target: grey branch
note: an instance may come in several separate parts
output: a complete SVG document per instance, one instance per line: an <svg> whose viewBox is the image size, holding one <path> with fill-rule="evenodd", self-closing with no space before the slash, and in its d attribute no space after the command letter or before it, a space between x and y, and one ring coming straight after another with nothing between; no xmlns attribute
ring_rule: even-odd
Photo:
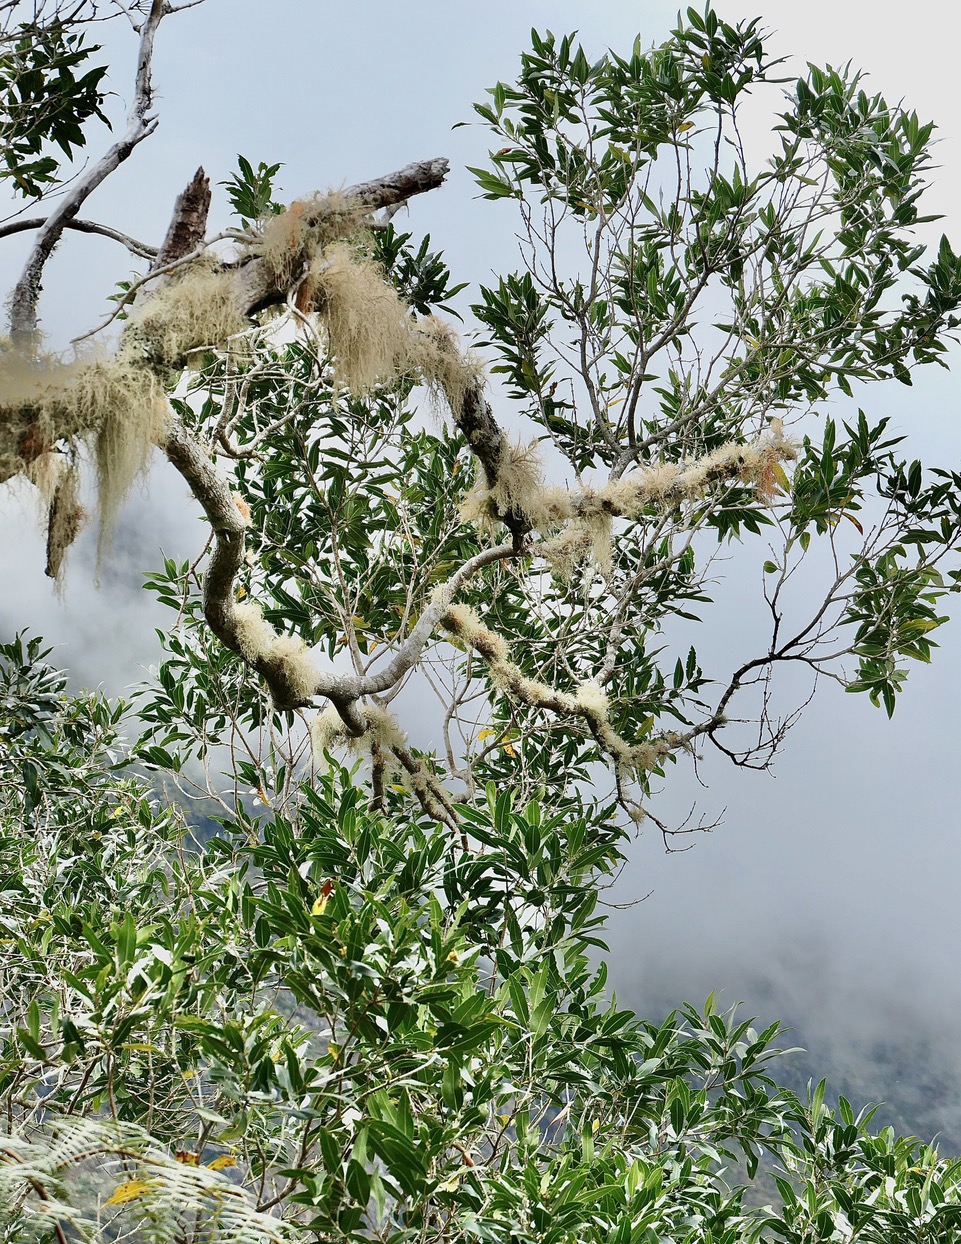
<svg viewBox="0 0 961 1244"><path fill-rule="evenodd" d="M41 227L32 250L10 299L10 328L14 344L28 350L33 344L38 322L37 305L41 291L44 267L70 221L75 219L83 204L93 192L133 151L156 128L157 120L149 115L153 100L151 69L156 30L167 11L165 0L152 0L149 14L142 26L136 73L134 100L129 110L126 132L104 155L79 178Z"/></svg>
<svg viewBox="0 0 961 1244"><path fill-rule="evenodd" d="M363 203L373 210L396 206L405 202L412 197L439 187L443 182L449 170L449 162L445 157L411 163L396 172L374 180L357 184L346 189L343 195L349 200Z"/></svg>
<svg viewBox="0 0 961 1244"><path fill-rule="evenodd" d="M81 232L100 235L119 242L134 255L150 260L156 259L158 248L153 247L115 229L97 222L79 219L64 221L64 228ZM0 238L13 235L17 233L39 229L45 225L47 218L41 217L17 220L0 226Z"/></svg>

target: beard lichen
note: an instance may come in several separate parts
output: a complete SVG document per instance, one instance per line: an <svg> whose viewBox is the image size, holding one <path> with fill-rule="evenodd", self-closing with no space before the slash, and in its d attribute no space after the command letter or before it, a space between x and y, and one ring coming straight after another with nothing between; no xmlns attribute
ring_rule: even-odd
<svg viewBox="0 0 961 1244"><path fill-rule="evenodd" d="M493 486L485 486L479 482L463 501L459 510L464 522L472 522L484 528L492 525L511 512L522 515L531 529L545 534L570 517L572 512L570 494L563 488L548 486L545 482L537 440L526 443L509 443L505 439Z"/></svg>
<svg viewBox="0 0 961 1244"><path fill-rule="evenodd" d="M326 248L311 270L312 295L326 329L335 378L355 396L363 396L377 386L408 370L412 361L412 337L409 311L392 286L387 283L380 266L342 242Z"/></svg>
<svg viewBox="0 0 961 1244"><path fill-rule="evenodd" d="M202 349L223 349L230 338L249 328L249 323L238 306L236 281L232 273L214 261L198 261L164 282L132 313L120 352L132 358L139 356L150 366L180 370L187 365L191 354Z"/></svg>
<svg viewBox="0 0 961 1244"><path fill-rule="evenodd" d="M96 471L100 538L97 555L102 555L112 524L134 482L145 473L152 445L160 437L167 412L166 394L159 380L151 372L120 355L113 359L93 362L80 370L73 385L64 394L65 402L82 415L93 432L93 454Z"/></svg>
<svg viewBox="0 0 961 1244"><path fill-rule="evenodd" d="M79 472L75 463L71 462L59 471L59 480L51 497L47 516L46 575L55 580L58 588L62 588L64 558L82 528L86 515L79 499Z"/></svg>
<svg viewBox="0 0 961 1244"><path fill-rule="evenodd" d="M612 565L613 518L638 519L653 507L663 509L703 497L710 486L732 478L753 485L764 502L769 504L778 488L787 489L788 481L781 463L796 458L797 448L785 438L780 420L773 420L770 435L752 444L728 443L700 458L673 463L656 463L594 489L586 489L569 497L569 517L560 531L538 546L538 553L546 559L561 582L569 582L577 568L587 561L595 564L605 576L611 574Z"/></svg>
<svg viewBox="0 0 961 1244"><path fill-rule="evenodd" d="M467 392L483 388L485 377L483 361L473 352L462 353L455 329L436 316L429 315L417 322L412 331L411 359L436 405L442 400L448 405L455 419L460 415Z"/></svg>
<svg viewBox="0 0 961 1244"><path fill-rule="evenodd" d="M304 274L324 248L361 230L365 219L369 216L369 208L351 201L336 190L294 202L284 211L268 217L263 224L261 236L252 249L267 265L280 289L286 290Z"/></svg>
<svg viewBox="0 0 961 1244"><path fill-rule="evenodd" d="M214 261L198 261L167 280L132 312L116 353L111 357L80 358L67 363L49 356L29 356L10 349L0 357L0 482L23 473L34 481L51 502L56 483L43 479L51 451L64 448L75 461L82 446L89 451L97 476L99 525L98 563L102 558L110 529L133 483L145 472L152 444L160 440L168 413L167 390L194 352L205 347L224 348L229 338L249 326L237 305L234 277ZM79 525L79 507L64 503L49 512L48 535L56 574L61 566L64 536Z"/></svg>
<svg viewBox="0 0 961 1244"><path fill-rule="evenodd" d="M60 444L76 455L83 444L89 448L96 467L101 538L98 551L101 555L110 525L134 481L145 469L152 444L160 434L166 412L165 392L158 378L121 352L113 358L63 363L53 360L28 360L6 357L0 364L0 480L24 472L42 487L45 457Z"/></svg>

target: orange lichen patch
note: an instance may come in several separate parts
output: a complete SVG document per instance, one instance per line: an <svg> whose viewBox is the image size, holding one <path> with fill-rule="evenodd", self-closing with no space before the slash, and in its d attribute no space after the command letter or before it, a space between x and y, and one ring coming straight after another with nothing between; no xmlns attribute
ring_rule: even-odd
<svg viewBox="0 0 961 1244"><path fill-rule="evenodd" d="M291 203L285 211L269 217L264 223L261 238L254 248L270 268L280 288L286 289L309 268L315 257L329 244L358 232L369 211L361 205L349 203L340 192L333 191Z"/></svg>
<svg viewBox="0 0 961 1244"><path fill-rule="evenodd" d="M251 511L249 506L240 493L234 490L231 493L235 505L245 524L249 525L251 521Z"/></svg>
<svg viewBox="0 0 961 1244"><path fill-rule="evenodd" d="M51 447L49 429L45 429L38 423L30 423L25 428L19 439L18 448L19 455L25 464L31 464L42 456L47 454Z"/></svg>

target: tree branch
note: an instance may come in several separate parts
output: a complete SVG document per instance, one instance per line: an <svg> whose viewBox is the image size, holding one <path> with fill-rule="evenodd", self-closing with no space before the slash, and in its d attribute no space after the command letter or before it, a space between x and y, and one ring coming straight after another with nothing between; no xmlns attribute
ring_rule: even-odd
<svg viewBox="0 0 961 1244"><path fill-rule="evenodd" d="M137 145L153 132L159 122L148 115L153 101L151 66L156 29L166 13L165 0L152 0L149 14L142 27L135 83L135 93L124 135L82 176L42 225L32 251L11 296L10 307L11 335L16 346L28 350L33 344L38 322L37 305L42 288L43 270L69 221L74 220L87 197L130 155Z"/></svg>
<svg viewBox="0 0 961 1244"><path fill-rule="evenodd" d="M277 709L302 708L318 695L330 699L351 734L363 734L366 724L355 706L358 699L385 691L403 678L416 664L458 590L482 568L515 555L513 542L486 549L464 563L434 596L398 652L382 672L365 676L332 674L317 670L307 650L295 651L290 640L276 635L276 642L254 651L244 637L244 626L235 604L235 581L244 561L246 521L228 484L201 445L175 417L168 421L161 448L189 485L211 524L213 534L211 555L203 578L203 606L205 619L218 639L247 662L266 682Z"/></svg>
<svg viewBox="0 0 961 1244"><path fill-rule="evenodd" d="M371 212L405 202L413 196L441 187L449 170L449 162L445 157L410 163L403 168L379 178L347 188L340 196L346 204L367 207ZM251 257L238 267L239 282L238 304L246 315L251 315L260 310L286 302L289 290L281 287L271 266L258 257ZM320 208L312 212L308 206L301 219L302 227L308 230L320 222Z"/></svg>
<svg viewBox="0 0 961 1244"><path fill-rule="evenodd" d="M87 220L73 219L64 222L64 228L91 234L98 234L121 243L133 254L149 260L155 259L158 253L157 249L111 227ZM47 218L42 217L17 220L0 226L0 238L13 235L17 233L39 229L45 225Z"/></svg>

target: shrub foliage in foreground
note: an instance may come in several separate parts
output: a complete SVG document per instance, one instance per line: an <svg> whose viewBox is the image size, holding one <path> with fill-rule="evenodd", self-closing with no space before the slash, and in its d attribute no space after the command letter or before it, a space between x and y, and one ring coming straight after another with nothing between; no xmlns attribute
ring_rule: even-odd
<svg viewBox="0 0 961 1244"><path fill-rule="evenodd" d="M494 790L463 813L474 845L463 852L445 828L422 817L374 813L350 772L336 767L303 788L283 813L252 815L239 808L201 851L179 813L163 808L124 761L116 735L119 710L97 697L69 697L35 641L0 648L4 717L0 791L4 1027L0 1036L0 1101L11 1132L0 1146L0 1218L7 1241L53 1240L57 1221L111 1240L133 1230L160 1241L310 1239L549 1241L956 1240L961 1232L961 1165L887 1129L876 1135L842 1098L836 1111L825 1105L823 1083L806 1102L776 1085L777 1024L760 1033L733 1013L687 1008L654 1025L617 1006L606 996L597 899L619 862L624 830L572 801L517 806ZM742 1196L759 1160L778 1174Z"/></svg>

